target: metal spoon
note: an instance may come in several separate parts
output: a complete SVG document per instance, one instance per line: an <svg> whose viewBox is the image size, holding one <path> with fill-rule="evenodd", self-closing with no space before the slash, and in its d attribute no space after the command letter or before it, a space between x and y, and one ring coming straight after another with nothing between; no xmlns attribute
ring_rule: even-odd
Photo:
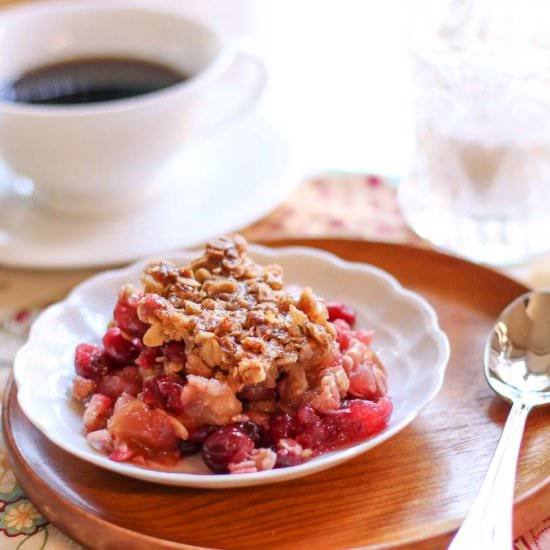
<svg viewBox="0 0 550 550"><path fill-rule="evenodd" d="M488 383L497 394L511 402L512 406L497 447L479 493L462 526L449 546L449 550L480 549L508 550L512 548L512 513L516 467L525 422L531 408L550 404L550 292L536 291L521 295L503 311L495 324L485 350L484 369Z"/></svg>

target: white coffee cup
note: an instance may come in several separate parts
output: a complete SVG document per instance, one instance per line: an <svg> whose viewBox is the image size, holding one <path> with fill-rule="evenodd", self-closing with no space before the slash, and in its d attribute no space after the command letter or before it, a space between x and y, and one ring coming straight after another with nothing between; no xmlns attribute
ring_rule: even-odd
<svg viewBox="0 0 550 550"><path fill-rule="evenodd" d="M0 83L13 80L28 70L54 62L82 58L114 56L143 59L167 65L191 77L182 82L158 91L131 98L105 102L75 105L41 105L0 101L0 156L13 171L31 179L34 184L33 199L55 211L75 215L117 212L143 204L162 187L162 169L192 138L240 113L251 105L265 87L265 68L259 59L237 50L212 28L174 12L113 0L108 3L38 3L9 9L0 15ZM238 82L244 66L248 69L248 78L244 78L233 101L228 101L222 86L228 75L234 73Z"/></svg>

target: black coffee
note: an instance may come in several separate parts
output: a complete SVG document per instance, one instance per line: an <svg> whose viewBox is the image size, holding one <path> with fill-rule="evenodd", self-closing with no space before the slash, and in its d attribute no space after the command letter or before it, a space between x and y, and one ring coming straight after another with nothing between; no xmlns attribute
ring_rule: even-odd
<svg viewBox="0 0 550 550"><path fill-rule="evenodd" d="M128 58L105 57L77 59L43 66L29 71L14 81L0 86L0 99L29 104L58 105L86 104L123 99L142 95L162 89L186 80L187 77L167 66L153 62Z"/></svg>

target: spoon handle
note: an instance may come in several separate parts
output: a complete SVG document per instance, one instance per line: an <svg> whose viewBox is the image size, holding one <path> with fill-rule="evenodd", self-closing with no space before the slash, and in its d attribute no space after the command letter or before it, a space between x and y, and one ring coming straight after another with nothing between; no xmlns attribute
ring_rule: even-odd
<svg viewBox="0 0 550 550"><path fill-rule="evenodd" d="M482 548L486 550L508 550L512 548L512 514L515 479L517 461L526 419L530 411L531 406L516 400L511 409L502 434L479 493L462 526L449 546L449 550L476 550Z"/></svg>

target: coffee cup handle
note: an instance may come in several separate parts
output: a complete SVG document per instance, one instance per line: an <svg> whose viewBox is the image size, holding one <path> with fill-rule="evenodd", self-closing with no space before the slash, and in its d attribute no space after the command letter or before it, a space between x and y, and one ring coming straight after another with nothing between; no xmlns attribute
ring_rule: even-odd
<svg viewBox="0 0 550 550"><path fill-rule="evenodd" d="M205 136L225 125L229 125L250 110L258 101L265 89L267 82L267 72L265 64L259 56L254 53L243 50L238 50L231 65L219 79L211 84L205 95L201 99L205 104L205 108L199 110L210 114L204 115L197 121L195 130L197 136ZM212 110L213 105L217 106Z"/></svg>

